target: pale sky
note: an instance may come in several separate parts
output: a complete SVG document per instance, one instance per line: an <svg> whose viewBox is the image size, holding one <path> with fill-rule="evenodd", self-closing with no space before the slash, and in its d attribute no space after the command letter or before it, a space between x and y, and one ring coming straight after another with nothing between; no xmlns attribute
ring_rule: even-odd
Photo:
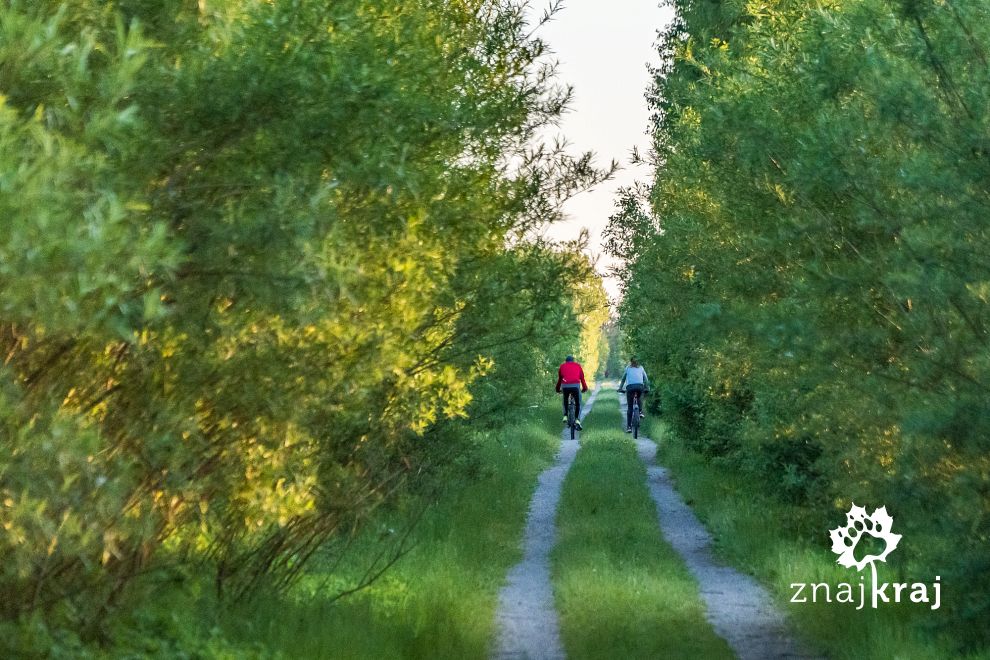
<svg viewBox="0 0 990 660"><path fill-rule="evenodd" d="M594 151L598 165L605 166L614 158L623 168L613 180L573 199L564 207L568 220L551 226L546 234L557 239L576 239L582 227L590 230L592 254L599 255L599 271L605 274L610 264L606 255L602 254L601 235L614 208L617 189L638 180L647 181L652 174L646 166L630 166L630 153L636 145L645 156L649 149L649 112L644 94L651 82L646 65L660 62L656 47L657 32L668 24L672 16L672 8L660 5L660 0L611 0L607 3L590 0L570 0L556 17L536 33L547 42L560 62L559 73L560 82L574 86L574 99L559 131L573 146L573 152ZM532 8L534 20L542 15L548 0L534 0ZM606 279L606 290L614 300L618 295L617 283Z"/></svg>

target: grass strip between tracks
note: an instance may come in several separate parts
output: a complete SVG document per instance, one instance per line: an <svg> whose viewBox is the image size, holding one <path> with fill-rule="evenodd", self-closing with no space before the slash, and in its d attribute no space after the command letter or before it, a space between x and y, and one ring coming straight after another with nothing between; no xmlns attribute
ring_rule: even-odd
<svg viewBox="0 0 990 660"><path fill-rule="evenodd" d="M570 659L595 658L732 658L725 641L718 637L706 620L697 587L679 556L662 538L657 524L656 509L646 487L646 471L628 435L622 432L616 393L603 390L584 424L580 450L566 480L558 516L558 542L553 554L554 583L564 645Z"/></svg>

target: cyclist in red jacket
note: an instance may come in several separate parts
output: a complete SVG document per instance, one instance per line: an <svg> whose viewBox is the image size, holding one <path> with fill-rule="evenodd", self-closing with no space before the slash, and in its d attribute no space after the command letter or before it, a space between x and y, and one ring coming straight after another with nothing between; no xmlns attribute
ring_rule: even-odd
<svg viewBox="0 0 990 660"><path fill-rule="evenodd" d="M581 429L580 417L581 405L581 393L588 390L582 366L576 361L572 355L568 355L564 363L560 365L558 372L558 379L556 385L556 391L563 394L563 405L564 415L563 422L567 423L567 411L568 395L574 394L576 401L577 428Z"/></svg>

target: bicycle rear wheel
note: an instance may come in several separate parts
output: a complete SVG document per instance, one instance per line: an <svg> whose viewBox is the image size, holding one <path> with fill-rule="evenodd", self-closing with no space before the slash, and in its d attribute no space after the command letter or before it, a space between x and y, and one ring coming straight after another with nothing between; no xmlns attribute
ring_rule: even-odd
<svg viewBox="0 0 990 660"><path fill-rule="evenodd" d="M570 439L575 439L576 427L576 405L574 397L572 393L568 398L568 412L567 416L568 418L568 426L570 430Z"/></svg>
<svg viewBox="0 0 990 660"><path fill-rule="evenodd" d="M631 422L633 435L633 439L638 439L638 434L640 423L640 408L639 403L637 398L633 405Z"/></svg>

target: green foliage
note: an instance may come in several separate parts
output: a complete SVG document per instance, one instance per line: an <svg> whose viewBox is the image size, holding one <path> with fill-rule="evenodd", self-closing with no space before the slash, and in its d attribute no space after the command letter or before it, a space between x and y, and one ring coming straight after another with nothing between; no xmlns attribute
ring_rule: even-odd
<svg viewBox="0 0 990 660"><path fill-rule="evenodd" d="M614 378L624 370L623 354L620 343L621 336L618 322L614 319L610 319L603 330L601 353L606 356L605 360L601 362L600 369L601 375L608 378Z"/></svg>
<svg viewBox="0 0 990 660"><path fill-rule="evenodd" d="M461 316L457 328L458 354L467 357L485 354L491 362L491 370L472 385L471 417L476 420L504 421L505 411L531 405L540 392L552 392L559 365L569 353L578 356L588 375L595 374L602 359L601 348L603 329L609 310L602 282L585 252L586 237L559 247L536 242L520 244L495 258L491 264L476 263L469 273L479 281L470 306Z"/></svg>
<svg viewBox="0 0 990 660"><path fill-rule="evenodd" d="M887 506L917 547L896 560L913 576L941 575L955 597L946 600L953 617L942 621L963 645L986 645L990 621L990 585L985 581L990 501L990 420L985 405L990 382L987 207L990 201L986 136L990 127L990 83L986 76L990 10L986 3L853 1L845 2L675 3L679 16L662 41L664 59L653 92L657 178L649 191L631 191L622 197L610 230L610 250L626 260L622 329L660 386L664 405L680 436L695 449L757 476L769 489L828 517L851 502Z"/></svg>
<svg viewBox="0 0 990 660"><path fill-rule="evenodd" d="M0 438L0 620L29 628L40 619L53 638L107 641L118 619L162 579L182 580L188 567L205 564L220 595L240 597L262 584L286 587L320 546L357 528L375 509L415 482L444 436L428 432L468 413L492 364L510 370L510 341L526 340L533 347L519 368L533 371L563 342L597 344L598 277L582 267L572 289L559 287L560 274L582 260L578 246L544 246L524 238L556 216L562 200L609 175L590 162L532 142L536 131L557 118L567 99L515 3L430 1L417 3L205 0L193 2L11 0L0 6Z"/></svg>

